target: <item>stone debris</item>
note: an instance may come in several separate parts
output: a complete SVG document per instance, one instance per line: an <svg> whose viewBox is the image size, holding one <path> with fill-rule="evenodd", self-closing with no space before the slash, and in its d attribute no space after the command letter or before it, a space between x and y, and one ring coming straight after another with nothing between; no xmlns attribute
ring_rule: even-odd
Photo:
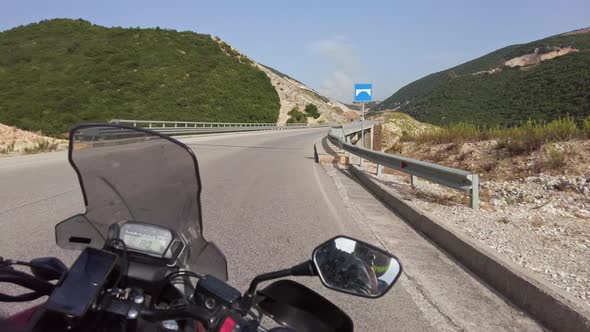
<svg viewBox="0 0 590 332"><path fill-rule="evenodd" d="M511 181L488 181L481 183L481 192L482 202L480 210L473 210L468 207L468 195L424 180L418 180L414 190L409 184L409 175L385 174L379 178L373 178L435 216L439 222L452 226L479 241L523 267L528 269L546 280L590 305L590 189L590 174L582 176L556 176L541 174ZM369 165L365 169L374 174L374 165Z"/></svg>
<svg viewBox="0 0 590 332"><path fill-rule="evenodd" d="M54 151L67 149L67 140L53 138L44 136L38 133L21 130L15 127L0 124L0 157L4 157L26 153L45 152L45 150L38 148L40 144L47 144L47 150Z"/></svg>

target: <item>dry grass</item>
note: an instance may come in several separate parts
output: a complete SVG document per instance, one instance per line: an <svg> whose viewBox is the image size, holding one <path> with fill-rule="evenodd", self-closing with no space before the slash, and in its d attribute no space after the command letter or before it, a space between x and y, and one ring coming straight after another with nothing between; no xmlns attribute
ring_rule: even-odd
<svg viewBox="0 0 590 332"><path fill-rule="evenodd" d="M590 138L590 117L586 118L578 128L574 119L568 116L564 118L545 123L530 120L517 127L505 127L483 128L472 124L464 123L460 123L415 134L406 134L401 137L399 141L406 142L412 141L421 144L444 144L449 143L460 145L466 142L475 142L489 140L497 140L497 149L505 149L509 154L514 156L527 154L540 149L545 143L567 141L578 138Z"/></svg>
<svg viewBox="0 0 590 332"><path fill-rule="evenodd" d="M550 169L557 169L562 167L566 165L566 160L564 151L562 151L554 147L551 147L547 149L546 154L545 166Z"/></svg>
<svg viewBox="0 0 590 332"><path fill-rule="evenodd" d="M14 152L15 150L15 143L13 140L11 143L1 148L0 149L0 154L9 154Z"/></svg>
<svg viewBox="0 0 590 332"><path fill-rule="evenodd" d="M36 142L34 146L25 148L23 151L26 154L33 154L37 153L46 152L56 151L58 147L59 143L44 139L41 139Z"/></svg>
<svg viewBox="0 0 590 332"><path fill-rule="evenodd" d="M389 148L385 150L386 153L393 154L402 154L403 152L403 144L399 142L394 142Z"/></svg>

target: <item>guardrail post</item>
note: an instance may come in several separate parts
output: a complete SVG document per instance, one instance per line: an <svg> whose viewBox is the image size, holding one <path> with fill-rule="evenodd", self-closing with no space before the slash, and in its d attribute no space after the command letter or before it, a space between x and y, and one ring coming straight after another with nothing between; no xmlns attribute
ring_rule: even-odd
<svg viewBox="0 0 590 332"><path fill-rule="evenodd" d="M383 165L379 164L377 166L377 174L375 174L379 177L382 176L383 172Z"/></svg>
<svg viewBox="0 0 590 332"><path fill-rule="evenodd" d="M417 178L416 176L412 175L410 177L410 183L413 190L415 187L416 182Z"/></svg>
<svg viewBox="0 0 590 332"><path fill-rule="evenodd" d="M150 121L149 126L149 128L152 128L152 123Z"/></svg>
<svg viewBox="0 0 590 332"><path fill-rule="evenodd" d="M479 175L477 174L472 174L471 179L472 183L472 187L470 191L471 204L471 208L476 210L479 209L479 202L480 204L479 197Z"/></svg>

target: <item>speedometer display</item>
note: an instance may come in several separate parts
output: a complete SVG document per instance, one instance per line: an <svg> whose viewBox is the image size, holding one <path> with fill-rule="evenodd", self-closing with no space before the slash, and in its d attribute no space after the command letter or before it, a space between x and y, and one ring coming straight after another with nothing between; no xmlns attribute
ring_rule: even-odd
<svg viewBox="0 0 590 332"><path fill-rule="evenodd" d="M128 222L121 227L120 237L129 249L155 254L163 255L170 244L172 240L172 233L167 229L147 224L133 223Z"/></svg>

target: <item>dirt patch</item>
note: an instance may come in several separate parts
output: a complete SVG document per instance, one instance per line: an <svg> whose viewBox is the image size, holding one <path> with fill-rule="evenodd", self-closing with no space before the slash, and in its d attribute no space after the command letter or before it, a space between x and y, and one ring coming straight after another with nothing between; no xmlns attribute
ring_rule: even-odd
<svg viewBox="0 0 590 332"><path fill-rule="evenodd" d="M534 53L528 54L523 55L509 60L505 62L505 66L510 67L520 67L533 65L538 64L544 61L549 60L572 53L579 52L579 50L575 48L571 47L567 47L563 48L555 47L553 51L542 53L539 48L535 49Z"/></svg>

